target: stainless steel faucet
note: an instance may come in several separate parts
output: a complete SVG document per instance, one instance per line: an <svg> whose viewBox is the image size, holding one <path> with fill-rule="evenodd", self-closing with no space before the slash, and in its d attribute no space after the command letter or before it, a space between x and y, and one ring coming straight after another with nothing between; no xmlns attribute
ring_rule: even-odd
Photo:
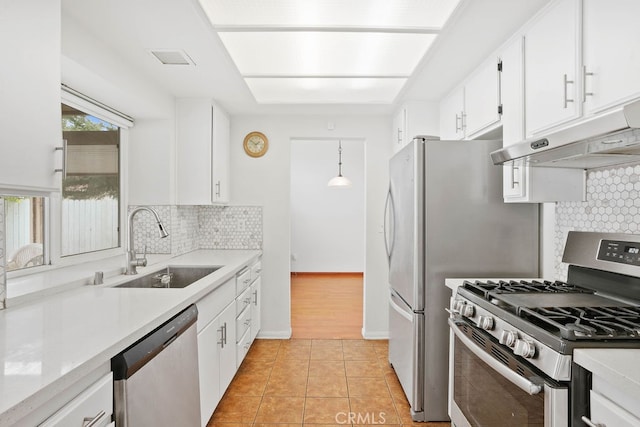
<svg viewBox="0 0 640 427"><path fill-rule="evenodd" d="M128 226L127 230L128 234L128 244L126 256L126 268L125 275L133 275L137 274L137 266L147 266L146 251L146 245L144 254L142 258L137 257L134 246L134 241L133 220L135 215L140 211L145 210L153 214L156 220L159 230L161 238L165 238L169 235L162 223L157 212L152 208L141 206L143 207L138 207L131 211L128 217Z"/></svg>

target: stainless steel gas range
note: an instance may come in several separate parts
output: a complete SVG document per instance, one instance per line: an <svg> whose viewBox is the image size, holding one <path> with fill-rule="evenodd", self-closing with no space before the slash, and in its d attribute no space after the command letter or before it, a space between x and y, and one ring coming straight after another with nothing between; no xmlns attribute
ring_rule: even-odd
<svg viewBox="0 0 640 427"><path fill-rule="evenodd" d="M452 423L456 426L546 426L588 426L590 374L573 362L573 350L577 348L640 348L640 235L569 232L562 261L570 264L566 282L539 280L469 280L459 287L451 300L449 324L451 329L449 407Z"/></svg>

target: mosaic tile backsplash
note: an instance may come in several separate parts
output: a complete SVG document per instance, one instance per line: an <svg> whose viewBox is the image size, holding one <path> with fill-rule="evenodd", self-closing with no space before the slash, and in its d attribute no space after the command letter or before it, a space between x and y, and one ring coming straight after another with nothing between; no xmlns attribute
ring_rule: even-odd
<svg viewBox="0 0 640 427"><path fill-rule="evenodd" d="M557 202L556 207L555 245L556 267L556 279L566 280L568 266L561 262L562 255L568 232L573 230L580 231L595 231L599 232L640 234L640 164L606 169L589 171L587 175L586 188L586 202Z"/></svg>
<svg viewBox="0 0 640 427"><path fill-rule="evenodd" d="M149 206L157 211L160 218L169 234L168 238L160 238L155 218L148 212L139 212L134 219L134 245L136 250L141 254L147 244L147 253L180 255L198 249L242 249L253 250L262 248L262 208L255 206ZM129 206L130 213L137 206Z"/></svg>
<svg viewBox="0 0 640 427"><path fill-rule="evenodd" d="M248 249L257 250L262 249L262 208L255 206L231 206L217 207L199 206L200 238L199 245L201 249Z"/></svg>

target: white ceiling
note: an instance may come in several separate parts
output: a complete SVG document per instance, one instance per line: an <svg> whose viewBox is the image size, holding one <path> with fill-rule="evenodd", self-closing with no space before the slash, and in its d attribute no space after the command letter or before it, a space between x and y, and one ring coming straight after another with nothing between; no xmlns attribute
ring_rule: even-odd
<svg viewBox="0 0 640 427"><path fill-rule="evenodd" d="M312 104L301 104L290 95L276 105L256 103L254 93L267 100L283 96L279 89L286 89L286 78L278 72L278 79L265 79L263 65L267 65L266 60L256 61L249 56L238 61L241 71L237 68L197 0L62 0L63 17L70 16L124 59L130 66L175 96L211 96L232 114L303 113L315 114L378 113L390 113L396 105L406 100L439 100L487 56L549 0L463 0L454 14L424 57L421 52L414 54L414 64L392 63L377 63L374 75L388 74L381 87L386 99L381 104L379 92L370 96L372 103L358 104L332 104L348 87L345 76L333 76L336 89L323 91L322 98ZM176 49L184 51L196 66L174 65L162 65L148 50ZM305 84L321 86L324 75L319 78L309 78ZM238 6L252 4L255 0L234 0ZM242 32L227 32L221 37L232 38ZM403 75L409 70L410 75L405 85L403 78L393 78ZM268 11L263 11L262 24L269 17ZM333 23L337 26L344 25L339 16ZM366 96L367 81L363 79L361 85ZM350 39L363 34L356 32L350 33ZM330 74L336 71L327 68L324 74ZM258 48L255 56L259 58L262 50ZM339 45L348 41L333 41ZM245 80L242 75L254 76ZM393 95L400 89L400 96Z"/></svg>
<svg viewBox="0 0 640 427"><path fill-rule="evenodd" d="M351 0L347 2L339 0L199 0L207 16L258 103L303 103L342 104L346 103L385 104L392 103L458 4L460 0Z"/></svg>

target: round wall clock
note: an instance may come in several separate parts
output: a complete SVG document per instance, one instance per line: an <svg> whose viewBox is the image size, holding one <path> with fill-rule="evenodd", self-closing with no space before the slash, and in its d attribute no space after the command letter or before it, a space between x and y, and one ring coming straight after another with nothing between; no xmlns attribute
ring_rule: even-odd
<svg viewBox="0 0 640 427"><path fill-rule="evenodd" d="M246 154L252 157L261 157L267 152L268 148L268 139L263 133L259 132L249 132L244 139L243 146Z"/></svg>

